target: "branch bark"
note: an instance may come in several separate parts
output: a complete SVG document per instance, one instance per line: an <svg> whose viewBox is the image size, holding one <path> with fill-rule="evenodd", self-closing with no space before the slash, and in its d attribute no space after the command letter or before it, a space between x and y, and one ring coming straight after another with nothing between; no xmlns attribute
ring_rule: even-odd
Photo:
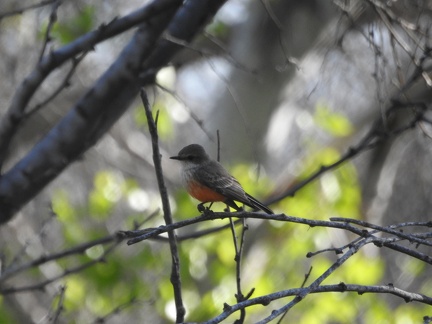
<svg viewBox="0 0 432 324"><path fill-rule="evenodd" d="M82 97L65 117L20 161L0 178L0 224L5 223L62 171L99 140L125 111L137 94L141 85L153 82L155 73L172 58L181 47L159 38L168 27L168 33L187 41L193 38L226 0L198 0L188 1L178 10L184 1L178 0L157 0L145 7L145 12L140 13L144 20L130 42L116 61L88 92ZM86 51L97 42L131 25L128 19L120 26L114 21L70 44L41 61L32 74L26 79L18 90L8 111L0 123L0 165L4 160L9 144L23 118L27 104L44 79L58 66L78 53ZM129 19L137 18L130 15Z"/></svg>
<svg viewBox="0 0 432 324"><path fill-rule="evenodd" d="M171 225L173 222L167 190L165 184L162 167L160 150L159 150L157 126L157 114L156 116L156 120L153 118L149 102L146 94L144 90L141 90L141 96L147 118L147 122L149 127L149 130L152 140L153 159L155 167L155 171L163 208L163 214L166 225ZM186 311L183 304L182 295L180 271L180 261L178 251L176 236L174 230L170 230L168 233L172 262L171 273L171 282L173 286L177 315L176 323L180 323L184 322L184 318Z"/></svg>

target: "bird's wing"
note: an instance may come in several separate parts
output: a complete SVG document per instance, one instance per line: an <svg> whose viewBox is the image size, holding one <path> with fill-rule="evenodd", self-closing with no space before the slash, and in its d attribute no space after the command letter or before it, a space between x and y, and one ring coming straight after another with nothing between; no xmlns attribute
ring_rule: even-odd
<svg viewBox="0 0 432 324"><path fill-rule="evenodd" d="M197 171L197 175L200 180L202 184L223 195L229 199L235 200L243 203L253 208L244 190L238 181L219 165L215 161L211 161L205 168L201 168ZM207 171L210 169L211 171Z"/></svg>
<svg viewBox="0 0 432 324"><path fill-rule="evenodd" d="M226 203L235 209L237 209L233 200L238 201L254 209L260 209L269 214L273 214L273 211L253 197L246 193L238 181L232 176L216 161L210 161L206 167L197 170L197 175L201 183L206 186L227 198Z"/></svg>

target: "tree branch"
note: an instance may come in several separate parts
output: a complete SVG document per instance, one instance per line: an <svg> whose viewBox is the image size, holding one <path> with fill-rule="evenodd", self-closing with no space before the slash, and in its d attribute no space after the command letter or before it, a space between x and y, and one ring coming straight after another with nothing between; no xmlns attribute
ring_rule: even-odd
<svg viewBox="0 0 432 324"><path fill-rule="evenodd" d="M57 2L59 0L44 0L46 1L41 1L41 2L26 6L6 12L0 13L0 20L4 19L4 18L16 15L18 15L22 14L26 11L33 9L35 9L46 6L53 3Z"/></svg>
<svg viewBox="0 0 432 324"><path fill-rule="evenodd" d="M118 58L97 82L76 104L72 109L28 154L0 179L0 224L8 221L16 211L31 199L47 184L53 179L71 163L81 156L86 150L97 142L102 136L123 113L134 98L139 89L138 75L145 59L153 51L157 40L171 20L182 0L161 0L150 4L147 8L148 14L154 13L145 24L141 25L137 32ZM158 12L161 7L167 10ZM5 130L2 126L0 128L0 133ZM4 120L11 120L6 116ZM154 3L158 4L154 8Z"/></svg>
<svg viewBox="0 0 432 324"><path fill-rule="evenodd" d="M265 306L269 305L272 301L291 296L298 296L307 293L312 294L328 292L356 292L361 295L367 293L382 293L391 294L403 298L405 302L410 302L417 301L428 305L432 305L432 298L421 294L409 292L395 287L392 285L366 286L360 285L354 285L341 283L337 285L324 285L311 288L297 288L285 290L270 294L250 299L237 304L225 307L223 313L212 319L201 323L206 324L213 324L220 323L230 315L235 312L243 308L255 305L261 305ZM257 323L267 323L262 321Z"/></svg>
<svg viewBox="0 0 432 324"><path fill-rule="evenodd" d="M155 121L153 118L149 102L144 89L141 89L141 98L144 106L152 142L153 158L158 185L163 208L164 219L166 225L170 225L173 223L167 190L165 184L161 161L161 155L159 149L157 127L157 121L158 113ZM183 306L180 271L180 262L179 258L176 238L174 230L169 230L168 232L169 242L172 260L171 277L171 282L173 286L175 303L176 304L177 316L176 323L181 323L184 321L185 311L185 307Z"/></svg>
<svg viewBox="0 0 432 324"><path fill-rule="evenodd" d="M328 165L323 165L318 169L306 178L291 186L281 193L276 196L272 197L264 202L266 204L271 204L281 200L287 197L294 196L296 192L315 180L328 171L336 169L343 164L361 153L374 148L381 144L384 140L398 136L408 130L412 129L422 121L424 120L424 114L427 108L423 103L404 103L395 101L387 110L385 114L385 119L393 118L398 111L406 109L412 109L414 112L414 116L403 125L392 130L387 130L381 117L377 118L370 129L357 145L351 147L336 161Z"/></svg>
<svg viewBox="0 0 432 324"><path fill-rule="evenodd" d="M52 70L66 60L83 51L88 51L94 44L130 26L139 23L143 23L127 46L116 61L88 92L83 96L66 116L20 161L0 179L0 224L7 222L20 208L30 200L46 185L68 166L99 140L102 136L123 113L138 93L140 85L154 82L154 78L143 79L142 75L154 75L160 67L167 63L181 47L166 40L157 41L169 22L168 30L174 37L187 40L191 39L215 13L226 0L188 0L180 10L176 11L184 2L180 0L159 0L151 3L142 9L122 19L122 25L115 20L93 32L83 36L59 50L52 53L42 60L33 72L21 85L15 95L9 110L0 122L0 167L5 158L9 144L23 118L28 102L42 82Z"/></svg>
<svg viewBox="0 0 432 324"><path fill-rule="evenodd" d="M0 276L0 284L4 283L8 279L22 272L49 262L54 260L58 260L71 255L84 253L88 249L97 245L111 243L116 241L120 242L122 239L121 235L114 234L95 240L78 245L69 249L64 250L60 252L47 255L44 255L37 259L28 262L23 264L10 267L3 270Z"/></svg>
<svg viewBox="0 0 432 324"><path fill-rule="evenodd" d="M40 60L33 71L24 80L18 88L13 97L10 107L0 122L0 170L6 157L10 142L17 131L22 121L27 106L30 100L49 74L68 60L72 59L81 53L93 50L96 44L121 33L129 29L145 22L154 19L151 17L163 17L165 14L172 15L174 10L181 4L181 1L175 0L162 0L155 1L128 15L119 19L115 19L109 23L101 26L96 30L82 36L57 50L50 53Z"/></svg>
<svg viewBox="0 0 432 324"><path fill-rule="evenodd" d="M309 294L317 288L319 287L322 282L326 279L337 269L341 266L352 256L360 250L360 248L367 244L371 241L371 237L360 240L360 241L356 243L351 245L350 249L322 274L307 287L302 290L293 300L284 306L277 310L272 310L271 315L261 321L257 322L257 324L262 324L267 323L271 320L274 319L290 310L293 307L305 298Z"/></svg>
<svg viewBox="0 0 432 324"><path fill-rule="evenodd" d="M245 233L248 228L245 222L247 220L242 218L242 223L240 240L240 244L239 244L236 232L235 227L234 221L230 218L231 231L232 233L235 252L235 257L234 259L236 263L236 284L237 292L235 296L237 302L241 302L247 299L253 294L254 288L246 295L248 296L243 295L241 285L241 267L243 252L245 237ZM243 324L246 316L246 312L243 308L240 312L240 318L233 323L237 324Z"/></svg>
<svg viewBox="0 0 432 324"><path fill-rule="evenodd" d="M56 275L50 278L35 284L28 285L17 287L6 287L3 285L0 286L0 295L4 295L18 293L27 292L37 290L42 290L48 285L60 279L75 273L79 273L88 268L98 263L105 261L107 255L113 251L118 244L119 243L111 245L108 249L107 248L101 256L96 259L90 261L69 269L64 270L61 274Z"/></svg>

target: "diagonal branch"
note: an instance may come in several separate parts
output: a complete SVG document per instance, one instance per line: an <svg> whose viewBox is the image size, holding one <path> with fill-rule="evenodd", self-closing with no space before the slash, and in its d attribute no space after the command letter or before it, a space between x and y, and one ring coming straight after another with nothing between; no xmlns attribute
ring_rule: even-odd
<svg viewBox="0 0 432 324"><path fill-rule="evenodd" d="M71 66L69 70L61 82L55 88L49 96L43 100L27 110L27 112L23 116L23 120L29 118L43 108L49 103L53 100L66 88L71 85L71 79L80 63L85 57L88 53L84 53L79 56L75 58L73 58L71 62Z"/></svg>
<svg viewBox="0 0 432 324"><path fill-rule="evenodd" d="M33 4L19 8L13 10L0 13L0 21L3 19L11 16L23 14L26 11L43 7L56 2L59 0L46 0L38 3Z"/></svg>
<svg viewBox="0 0 432 324"><path fill-rule="evenodd" d="M120 243L122 239L120 235L114 234L98 239L78 245L69 249L64 250L60 252L41 256L41 257L23 264L10 267L3 270L0 276L0 284L1 284L10 278L22 272L49 262L54 260L58 260L66 257L72 255L79 254L83 253L90 248L101 244L116 243Z"/></svg>
<svg viewBox="0 0 432 324"><path fill-rule="evenodd" d="M424 295L403 290L392 285L366 286L341 283L336 285L324 285L312 288L297 288L285 290L270 294L261 296L247 300L237 304L226 307L221 314L210 320L201 323L206 324L215 324L220 323L230 315L241 309L255 305L261 305L266 306L272 302L272 301L287 297L302 295L307 291L311 294L330 292L355 292L359 294L372 293L380 293L391 294L402 298L407 302L419 302L428 305L432 305L432 298Z"/></svg>
<svg viewBox="0 0 432 324"><path fill-rule="evenodd" d="M267 323L272 320L285 313L301 301L308 295L313 291L320 286L323 281L327 278L337 269L341 266L352 256L360 250L360 248L369 243L370 243L371 238L366 238L352 245L350 249L342 256L331 266L314 281L309 286L304 289L290 302L284 306L277 310L272 311L271 315L261 321L257 322L257 324L262 324Z"/></svg>
<svg viewBox="0 0 432 324"><path fill-rule="evenodd" d="M325 173L329 171L333 170L362 153L376 147L386 140L400 135L406 131L412 129L423 121L426 108L423 103L404 103L395 101L387 110L385 113L385 119L393 118L397 112L406 109L412 109L415 115L403 125L393 130L387 130L381 117L375 120L372 126L358 144L349 148L337 161L328 165L323 165L305 179L288 188L281 193L276 195L265 201L266 204L271 204L279 201L287 197L294 196L296 192L315 180Z"/></svg>
<svg viewBox="0 0 432 324"><path fill-rule="evenodd" d="M8 287L0 286L0 295L3 295L19 293L45 289L46 286L56 281L73 274L79 273L92 266L98 263L105 262L108 255L118 246L119 242L115 242L110 246L108 247L100 257L74 267L65 270L61 273L50 278L35 284L26 285L17 287Z"/></svg>
<svg viewBox="0 0 432 324"><path fill-rule="evenodd" d="M168 32L181 39L192 39L226 0L189 0L178 10L184 1L179 0L158 0L150 3L140 13L140 18L144 17L144 22L116 61L88 92L81 98L64 118L19 162L0 178L0 224L7 222L15 213L70 164L83 155L86 150L96 143L113 124L126 110L139 91L141 84L154 82L154 78L143 80L142 75L154 75L160 67L167 63L182 46L173 44L159 38L168 25ZM95 42L107 37L127 26L131 26L131 20L137 23L136 17L139 13L135 13L128 19L124 18L120 27L116 20L94 32L86 35L44 58L29 77L24 81L18 90L7 113L0 122L0 166L4 160L10 142L25 114L25 110L28 102L47 75L62 62L71 58L81 51L88 51Z"/></svg>
<svg viewBox="0 0 432 324"><path fill-rule="evenodd" d="M122 18L116 19L107 24L101 26L96 30L86 34L80 37L74 41L48 54L39 61L35 68L23 81L13 96L9 109L0 121L0 170L6 157L10 142L14 136L23 120L26 108L30 100L46 78L56 69L69 60L84 52L94 49L95 45L109 38L119 34L129 29L147 21L151 21L153 17L158 17L163 16L165 11L169 12L170 8L175 10L180 5L180 1L172 0L155 1Z"/></svg>

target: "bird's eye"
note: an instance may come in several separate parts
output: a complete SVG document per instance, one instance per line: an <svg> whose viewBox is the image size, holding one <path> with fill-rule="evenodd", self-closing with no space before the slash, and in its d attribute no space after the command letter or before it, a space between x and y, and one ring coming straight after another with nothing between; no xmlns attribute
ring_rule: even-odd
<svg viewBox="0 0 432 324"><path fill-rule="evenodd" d="M194 158L194 156L192 155L188 155L187 158L189 160L193 160Z"/></svg>

